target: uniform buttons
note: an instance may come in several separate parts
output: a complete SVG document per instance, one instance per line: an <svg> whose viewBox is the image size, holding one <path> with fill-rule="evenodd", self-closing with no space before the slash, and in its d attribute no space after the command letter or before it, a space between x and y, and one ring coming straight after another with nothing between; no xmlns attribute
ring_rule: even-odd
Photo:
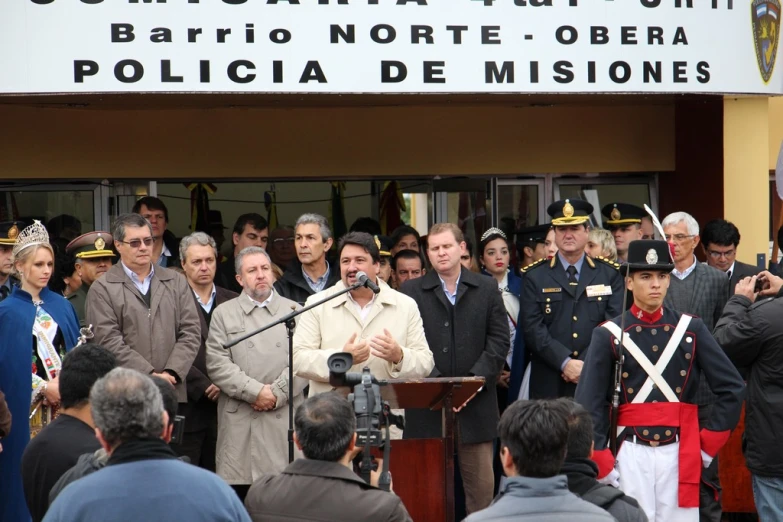
<svg viewBox="0 0 783 522"><path fill-rule="evenodd" d="M675 390L677 394L681 393L682 389L681 387L677 387Z"/></svg>
<svg viewBox="0 0 783 522"><path fill-rule="evenodd" d="M573 321L576 321L574 322L578 321L578 317L577 316L573 316Z"/></svg>
<svg viewBox="0 0 783 522"><path fill-rule="evenodd" d="M658 403L658 400L653 400L652 403Z"/></svg>
<svg viewBox="0 0 783 522"><path fill-rule="evenodd" d="M659 348L657 345L653 345L652 347L652 351L655 352L656 352L660 349Z"/></svg>
<svg viewBox="0 0 783 522"><path fill-rule="evenodd" d="M650 447L654 447L653 448L657 447L660 443L656 441L650 441Z"/></svg>
<svg viewBox="0 0 783 522"><path fill-rule="evenodd" d="M629 376L628 372L623 372L622 377L624 378L628 378Z"/></svg>
<svg viewBox="0 0 783 522"><path fill-rule="evenodd" d="M652 335L656 335L657 334L657 330L656 329L652 329L651 332Z"/></svg>
<svg viewBox="0 0 783 522"><path fill-rule="evenodd" d="M445 347L442 349L443 353L447 353L448 351L448 347Z"/></svg>
<svg viewBox="0 0 783 522"><path fill-rule="evenodd" d="M445 327L448 327L449 326L449 322L447 320L444 324Z"/></svg>
<svg viewBox="0 0 783 522"><path fill-rule="evenodd" d="M681 370L680 373L681 377L682 375L683 377L687 375L687 372L685 370Z"/></svg>
<svg viewBox="0 0 783 522"><path fill-rule="evenodd" d="M692 338L690 337L686 337L686 341L687 343L691 343L692 342Z"/></svg>
<svg viewBox="0 0 783 522"><path fill-rule="evenodd" d="M690 360L692 356L691 353L686 353L685 356L686 359L689 360Z"/></svg>
<svg viewBox="0 0 783 522"><path fill-rule="evenodd" d="M668 326L664 326L664 330L665 332L669 332L671 328L667 325Z"/></svg>
<svg viewBox="0 0 783 522"><path fill-rule="evenodd" d="M656 434L652 437L656 440L659 440L660 439L660 435L658 434Z"/></svg>
<svg viewBox="0 0 783 522"><path fill-rule="evenodd" d="M642 327L641 326L637 326L636 328L636 332L639 333L643 332L642 331Z"/></svg>
<svg viewBox="0 0 783 522"><path fill-rule="evenodd" d="M573 338L578 338L578 333L573 333Z"/></svg>
<svg viewBox="0 0 783 522"><path fill-rule="evenodd" d="M672 431L670 430L666 430L665 433L666 436L670 436L672 435Z"/></svg>
<svg viewBox="0 0 783 522"><path fill-rule="evenodd" d="M602 297L599 296L597 299L598 301L602 301Z"/></svg>
<svg viewBox="0 0 783 522"><path fill-rule="evenodd" d="M633 394L634 392L633 388L628 388L627 391L629 394Z"/></svg>
<svg viewBox="0 0 783 522"><path fill-rule="evenodd" d="M644 436L648 436L649 434L649 430L645 429L642 433Z"/></svg>
<svg viewBox="0 0 783 522"><path fill-rule="evenodd" d="M578 351L574 351L573 354L574 357L578 356Z"/></svg>
<svg viewBox="0 0 783 522"><path fill-rule="evenodd" d="M620 345L619 340L615 339L614 342L615 345L619 345L619 343Z"/></svg>
<svg viewBox="0 0 783 522"><path fill-rule="evenodd" d="M550 302L551 300L552 299L548 298L547 297L546 302Z"/></svg>

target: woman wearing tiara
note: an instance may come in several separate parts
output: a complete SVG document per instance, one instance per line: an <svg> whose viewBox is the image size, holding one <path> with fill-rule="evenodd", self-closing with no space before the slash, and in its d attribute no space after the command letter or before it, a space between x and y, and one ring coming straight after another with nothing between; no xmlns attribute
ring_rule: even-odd
<svg viewBox="0 0 783 522"><path fill-rule="evenodd" d="M34 224L21 231L13 248L14 268L22 283L0 304L0 388L5 394L13 419L11 431L0 443L2 447L0 454L0 521L30 521L30 516L25 501L20 471L22 453L30 438L50 419L59 401L58 374L64 354L78 343L79 323L74 309L66 299L47 288L54 266L54 254L45 228L37 219Z"/></svg>

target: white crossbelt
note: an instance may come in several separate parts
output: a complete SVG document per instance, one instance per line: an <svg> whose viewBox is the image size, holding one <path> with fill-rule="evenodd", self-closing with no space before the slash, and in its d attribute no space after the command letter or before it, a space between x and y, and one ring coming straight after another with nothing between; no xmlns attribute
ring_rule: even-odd
<svg viewBox="0 0 783 522"><path fill-rule="evenodd" d="M619 344L619 338L623 338L623 345L628 354L632 356L642 368L648 376L642 387L632 401L633 404L644 403L649 396L655 383L669 402L679 402L678 398L662 374L676 351L691 321L691 315L682 315L678 324L657 363L654 366L643 352L628 334L623 335L619 326L611 321L602 324L617 340L615 344ZM618 426L617 436L621 433L625 427Z"/></svg>

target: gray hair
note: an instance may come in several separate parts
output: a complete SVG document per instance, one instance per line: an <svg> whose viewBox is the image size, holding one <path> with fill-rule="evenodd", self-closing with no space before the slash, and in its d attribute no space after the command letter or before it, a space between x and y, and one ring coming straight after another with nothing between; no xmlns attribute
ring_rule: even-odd
<svg viewBox="0 0 783 522"><path fill-rule="evenodd" d="M273 264L270 257L266 250L261 247L255 246L251 246L245 248L239 252L235 259L235 270L236 274L240 274L243 261L246 256L256 254L262 254L266 256L270 263L270 265L274 265Z"/></svg>
<svg viewBox="0 0 783 522"><path fill-rule="evenodd" d="M218 259L218 252L215 240L209 235L200 231L198 231L182 238L179 245L179 249L180 259L184 262L186 259L186 254L189 247L195 244L202 246L210 246L214 250L216 259Z"/></svg>
<svg viewBox="0 0 783 522"><path fill-rule="evenodd" d="M132 213L127 214L123 214L117 217L113 225L112 234L114 239L121 242L125 240L127 227L132 227L136 228L147 227L152 235L152 228L150 223L145 218L138 214Z"/></svg>
<svg viewBox="0 0 783 522"><path fill-rule="evenodd" d="M315 224L319 226L321 236L324 243L333 236L327 220L324 216L314 213L305 213L298 218L295 225L297 229L300 225L311 224Z"/></svg>
<svg viewBox="0 0 783 522"><path fill-rule="evenodd" d="M164 427L163 420L164 407L160 391L151 378L135 370L124 368L116 368L94 383L90 393L90 405L95 426L99 429L106 443L112 447L135 439L160 438Z"/></svg>
<svg viewBox="0 0 783 522"><path fill-rule="evenodd" d="M685 212L674 212L665 217L662 223L662 227L664 228L684 222L686 226L689 235L695 236L699 235L699 226L697 221L689 214Z"/></svg>

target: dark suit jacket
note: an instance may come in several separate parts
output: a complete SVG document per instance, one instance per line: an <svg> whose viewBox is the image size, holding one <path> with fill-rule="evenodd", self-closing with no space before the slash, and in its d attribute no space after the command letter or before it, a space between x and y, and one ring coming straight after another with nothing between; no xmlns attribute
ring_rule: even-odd
<svg viewBox="0 0 783 522"><path fill-rule="evenodd" d="M204 397L204 392L212 383L207 374L206 361L206 348L205 344L209 333L209 329L202 309L194 293L193 297L196 304L201 330L201 342L198 353L186 377L187 403L180 403L179 414L186 416L185 431L190 432L205 429L210 416L216 417L217 404ZM216 285L216 294L213 310L221 304L238 296L238 294Z"/></svg>
<svg viewBox="0 0 783 522"><path fill-rule="evenodd" d="M497 426L499 415L496 388L496 379L502 368L510 345L509 329L506 312L497 283L494 279L470 271L463 268L457 290L456 305L452 306L446 297L439 276L434 270L419 278L410 280L403 284L400 291L416 300L422 318L427 342L434 356L435 365L431 377L451 377L474 376L484 377L486 381L483 390L474 397L457 416L462 442L468 444L492 441L497 435ZM419 410L407 409L406 416L405 438L433 438L441 436L442 417L440 411Z"/></svg>
<svg viewBox="0 0 783 522"><path fill-rule="evenodd" d="M741 261L735 261L734 270L730 279L728 293L729 297L734 295L737 283L742 279L756 275L760 273L763 269L756 266L740 262Z"/></svg>

